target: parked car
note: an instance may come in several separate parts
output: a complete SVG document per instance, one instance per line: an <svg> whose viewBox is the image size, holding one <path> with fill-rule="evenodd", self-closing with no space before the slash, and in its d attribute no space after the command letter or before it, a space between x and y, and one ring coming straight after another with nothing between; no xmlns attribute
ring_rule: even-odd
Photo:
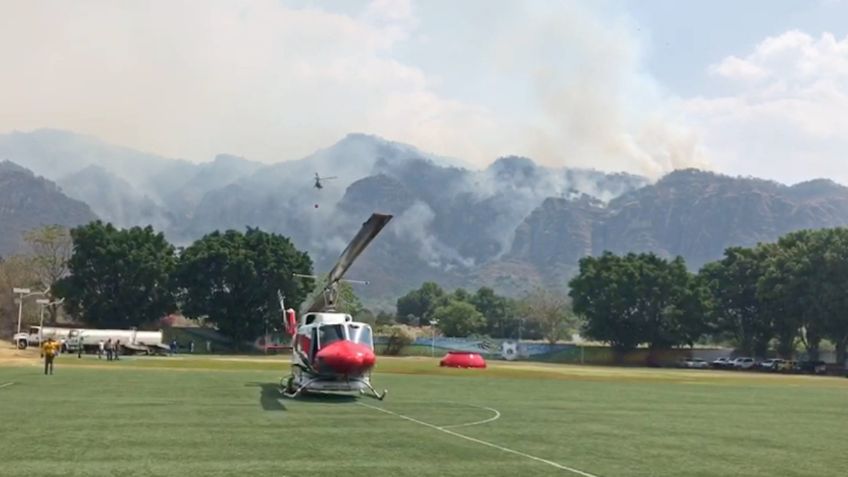
<svg viewBox="0 0 848 477"><path fill-rule="evenodd" d="M763 370L770 371L778 371L779 367L784 361L783 359L768 359L759 363L758 362L758 367Z"/></svg>
<svg viewBox="0 0 848 477"><path fill-rule="evenodd" d="M722 369L728 368L731 367L731 362L730 358L722 357L721 357L712 361L711 365L715 368Z"/></svg>
<svg viewBox="0 0 848 477"><path fill-rule="evenodd" d="M827 364L823 361L820 360L816 361L803 361L797 364L800 372L815 374L826 374L827 370Z"/></svg>
<svg viewBox="0 0 848 477"><path fill-rule="evenodd" d="M732 364L735 369L745 369L745 370L753 368L755 365L755 360L750 357L740 357L733 360Z"/></svg>
<svg viewBox="0 0 848 477"><path fill-rule="evenodd" d="M709 368L710 364L706 361L700 358L691 358L686 360L686 367L689 368L700 369L704 369Z"/></svg>
<svg viewBox="0 0 848 477"><path fill-rule="evenodd" d="M777 367L777 371L781 372L788 373L794 372L798 370L798 363L794 360L784 360L783 362L779 363Z"/></svg>

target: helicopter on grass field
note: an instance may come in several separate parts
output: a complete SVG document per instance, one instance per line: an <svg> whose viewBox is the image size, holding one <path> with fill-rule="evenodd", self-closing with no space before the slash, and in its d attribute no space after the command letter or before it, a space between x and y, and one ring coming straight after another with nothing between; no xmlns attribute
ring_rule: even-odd
<svg viewBox="0 0 848 477"><path fill-rule="evenodd" d="M282 394L291 399L305 392L351 392L367 393L382 401L388 390L378 393L371 384L371 371L376 363L372 329L367 323L356 322L351 315L336 311L340 281L346 281L343 276L354 261L391 219L391 215L373 213L343 252L329 274L320 281L306 307L301 310L299 321L294 309L285 308L285 297L278 291L286 332L291 336L292 344L291 374L281 380ZM294 275L299 277L318 278L310 275Z"/></svg>

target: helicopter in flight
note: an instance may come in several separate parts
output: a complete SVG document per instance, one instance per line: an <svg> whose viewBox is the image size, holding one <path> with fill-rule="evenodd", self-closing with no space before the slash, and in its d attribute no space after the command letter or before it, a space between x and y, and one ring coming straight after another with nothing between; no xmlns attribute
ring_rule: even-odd
<svg viewBox="0 0 848 477"><path fill-rule="evenodd" d="M386 394L386 389L381 394L375 390L371 382L371 372L376 362L373 338L371 327L366 323L355 321L351 315L337 310L340 283L349 280L342 278L355 260L391 219L392 215L374 213L362 226L360 230L341 254L337 262L325 277L293 274L298 277L320 279L311 299L307 300L300 313L296 314L294 309L285 307L285 297L277 290L286 331L291 337L292 343L291 374L280 381L282 394L292 399L305 392L358 392L382 400Z"/></svg>
<svg viewBox="0 0 848 477"><path fill-rule="evenodd" d="M323 180L331 180L336 179L338 178L334 176L328 177L320 177L318 173L316 171L315 175L315 179L314 187L317 189L322 189L323 187L322 183L320 182Z"/></svg>

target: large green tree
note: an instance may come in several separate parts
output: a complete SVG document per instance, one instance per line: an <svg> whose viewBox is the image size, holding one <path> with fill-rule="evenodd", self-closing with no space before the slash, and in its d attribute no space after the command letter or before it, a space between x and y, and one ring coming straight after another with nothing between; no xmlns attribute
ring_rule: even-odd
<svg viewBox="0 0 848 477"><path fill-rule="evenodd" d="M438 321L437 327L447 336L454 337L465 337L475 334L482 333L485 329L486 323L481 313L474 308L470 303L456 300L452 300L434 309L431 318Z"/></svg>
<svg viewBox="0 0 848 477"><path fill-rule="evenodd" d="M397 300L396 306L398 319L401 323L418 325L419 321L424 325L424 321L429 319L433 311L442 303L446 295L443 289L437 284L433 282L425 282L419 289L413 290Z"/></svg>
<svg viewBox="0 0 848 477"><path fill-rule="evenodd" d="M818 359L820 344L824 336L824 323L826 311L825 297L821 295L821 287L819 282L825 269L824 254L819 250L815 232L805 230L788 234L778 240L777 249L767 262L767 268L759 286L759 295L768 310L779 314L782 326L795 327L797 334L804 346L810 359ZM787 351L785 344L781 349Z"/></svg>
<svg viewBox="0 0 848 477"><path fill-rule="evenodd" d="M590 338L608 342L618 354L634 349L644 340L643 323L639 315L636 293L632 285L639 278L636 270L626 264L623 258L608 251L597 257L584 257L579 262L579 274L568 283L574 311L584 318L583 334Z"/></svg>
<svg viewBox="0 0 848 477"><path fill-rule="evenodd" d="M748 355L764 357L768 349L769 342L775 334L772 322L774 307L765 305L757 289L767 270L767 261L770 249L764 246L752 248L733 247L726 249L722 260L707 264L699 271L699 280L710 292L710 321L715 327L714 331L730 335L738 348Z"/></svg>
<svg viewBox="0 0 848 477"><path fill-rule="evenodd" d="M693 292L695 281L693 276L688 273L681 257L668 261L653 254L629 254L623 257L607 252L598 257L586 257L581 259L579 273L570 283L573 310L585 319L583 330L586 337L609 342L619 355L645 342L654 350L680 344L689 344L697 338L698 331L689 315L701 312L700 294Z"/></svg>
<svg viewBox="0 0 848 477"><path fill-rule="evenodd" d="M510 338L515 336L519 322L519 319L516 312L517 308L514 301L502 296L497 295L494 290L488 287L481 287L475 292L470 301L473 305L484 317L486 321L486 332L491 336L497 338Z"/></svg>
<svg viewBox="0 0 848 477"><path fill-rule="evenodd" d="M233 230L210 233L186 248L180 258L176 279L181 292L182 309L187 316L196 317L205 316L216 325L220 332L232 338L238 348L245 340L251 340L262 333L266 323L276 323L281 317L276 293L279 289L286 297L287 305L296 308L308 296L307 284L292 274L311 274L312 262L307 253L297 250L288 238L249 227L245 233Z"/></svg>
<svg viewBox="0 0 848 477"><path fill-rule="evenodd" d="M663 349L682 344L691 344L692 339L691 332L687 327L692 321L687 319L690 313L698 311L697 300L698 296L692 292L694 278L687 270L682 256L669 261L661 258L653 253L637 255L631 254L624 258L636 268L638 279L635 284L638 309L645 325L644 341L653 349Z"/></svg>
<svg viewBox="0 0 848 477"><path fill-rule="evenodd" d="M824 337L830 339L836 347L838 361L844 364L848 337L848 276L848 228L801 231L786 235L778 241L776 251L769 261L768 271L761 283L760 293L769 306L781 314L780 322L789 322L797 329L810 359L818 359L820 343Z"/></svg>
<svg viewBox="0 0 848 477"><path fill-rule="evenodd" d="M835 346L837 362L844 366L846 362L846 348L848 348L848 229L843 228L820 231L821 239L824 243L821 249L824 254L825 269L819 271L821 278L821 293L827 303L823 326L825 335Z"/></svg>
<svg viewBox="0 0 848 477"><path fill-rule="evenodd" d="M97 221L71 230L74 250L68 264L70 275L58 281L54 288L57 296L65 298L64 306L67 312L93 326L102 327L141 327L154 322L176 309L170 278L176 263L175 248L167 242L162 234L154 232L153 227L122 229Z"/></svg>

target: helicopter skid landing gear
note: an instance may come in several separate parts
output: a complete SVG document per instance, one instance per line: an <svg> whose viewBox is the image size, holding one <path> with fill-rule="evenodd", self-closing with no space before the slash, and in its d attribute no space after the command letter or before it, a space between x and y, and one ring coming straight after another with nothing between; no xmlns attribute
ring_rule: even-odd
<svg viewBox="0 0 848 477"><path fill-rule="evenodd" d="M305 389L317 379L311 379L295 389L293 384L294 382L294 377L289 377L284 386L281 382L283 396L290 398L294 398L301 394Z"/></svg>
<svg viewBox="0 0 848 477"><path fill-rule="evenodd" d="M388 392L385 388L382 393L378 393L370 383L364 382L371 392L370 396L375 398L381 401L384 399ZM366 395L366 391L361 389L359 394Z"/></svg>

